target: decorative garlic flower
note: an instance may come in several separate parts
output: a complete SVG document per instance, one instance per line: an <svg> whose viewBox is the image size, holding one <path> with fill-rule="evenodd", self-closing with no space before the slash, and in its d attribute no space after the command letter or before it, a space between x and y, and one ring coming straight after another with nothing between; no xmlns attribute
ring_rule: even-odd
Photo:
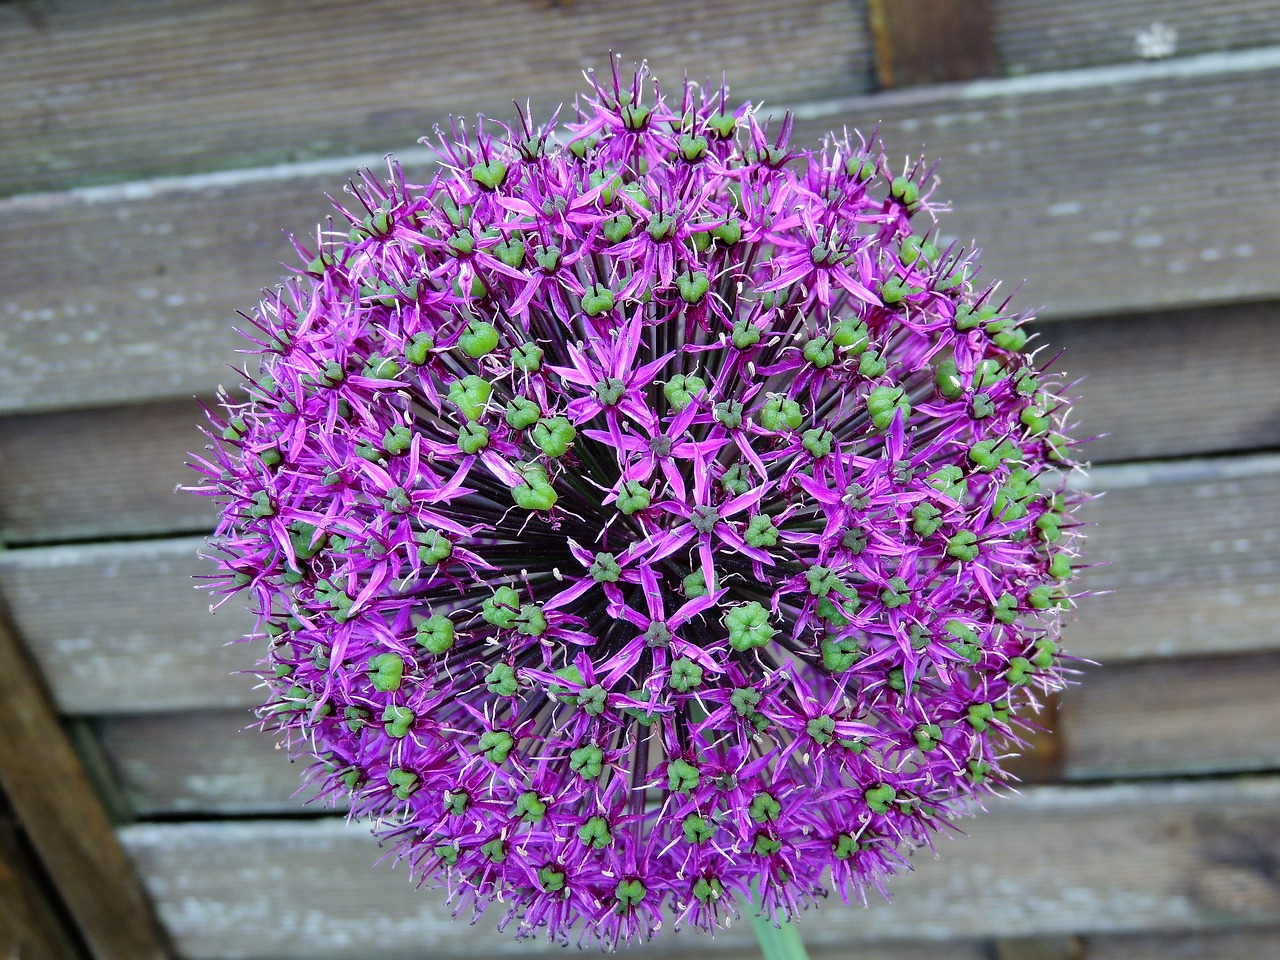
<svg viewBox="0 0 1280 960"><path fill-rule="evenodd" d="M1055 639L1073 568L1071 501L1053 478L1070 465L1063 400L1027 356L1025 329L957 247L932 240L934 205L920 164L896 175L878 147L833 136L817 152L791 146L789 118L771 135L748 107L686 83L676 104L649 90L644 68L628 82L614 74L594 87L574 124L453 131L430 183L411 185L393 162L389 182L362 175L346 232L323 232L305 270L263 302L252 320L260 370L214 422L221 433L197 490L225 503L213 544L221 569L217 589L252 596L268 643L264 722L314 763L312 775L329 798L349 795L353 816L372 818L419 878L446 884L461 907L500 903L519 930L564 939L572 927L609 945L650 934L665 916L705 929L719 928L747 896L766 917L786 919L833 886L861 901L952 816L1000 782L998 759L1017 741L1015 713L1063 684Z"/></svg>

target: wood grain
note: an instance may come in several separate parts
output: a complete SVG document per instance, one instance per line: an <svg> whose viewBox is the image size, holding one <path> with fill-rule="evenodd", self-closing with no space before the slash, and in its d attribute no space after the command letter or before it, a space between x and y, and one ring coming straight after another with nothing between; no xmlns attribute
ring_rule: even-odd
<svg viewBox="0 0 1280 960"><path fill-rule="evenodd" d="M985 275L1027 285L1015 301L1055 319L1280 296L1280 165L1280 107L1274 94L1280 75L1280 55L1142 66L1115 78L1042 86L1022 80L985 81L813 104L803 110L794 142L814 144L832 126L879 127L895 163L922 150L943 159L939 194L955 204L943 221L943 239L981 240ZM47 410L206 394L226 379L240 339L231 330L235 309L248 309L293 258L281 231L311 232L328 207L321 194L338 191L355 161L340 160L313 168L302 165L0 200L0 412ZM1222 156L1231 156L1231 182L1221 176ZM1231 184L1248 185L1244 197Z"/></svg>
<svg viewBox="0 0 1280 960"><path fill-rule="evenodd" d="M1280 925L1280 889L1268 865L1280 852L1280 782L1273 778L1088 788L1034 788L1022 797L993 803L989 814L961 824L967 835L939 845L939 858L915 857L916 872L893 883L894 902L861 909L829 904L802 922L803 937L815 948L902 938L930 939L1023 936L1061 931L1104 934ZM473 928L451 921L438 893L414 889L402 871L370 867L379 854L363 827L329 820L133 825L121 831L185 957L202 958L250 952L288 958L357 950L370 934L370 917L376 915L379 956L404 956L430 942L437 953L465 955L545 952L548 947L535 941L522 946L495 932L486 918ZM752 934L737 924L716 939L720 948L742 948ZM688 939L677 933L635 954L688 947Z"/></svg>
<svg viewBox="0 0 1280 960"><path fill-rule="evenodd" d="M1082 68L1132 62L1146 56L1185 56L1218 51L1230 51L1280 43L1280 5L1274 0L1129 0L1120 4L1109 0L993 0L995 41L1002 69L1011 74ZM1160 23L1166 30L1152 27Z"/></svg>
<svg viewBox="0 0 1280 960"><path fill-rule="evenodd" d="M1058 710L1038 718L1051 735L1033 741L1027 754L1005 767L1029 782L1081 781L1119 777L1167 777L1261 771L1280 767L1280 667L1280 659L1275 654L1216 658L1192 658L1091 668L1060 699ZM143 819L195 814L229 816L322 813L329 808L309 802L314 793L303 787L301 766L287 762L272 736L250 726L254 720L248 709L108 716L94 720L102 749L133 816Z"/></svg>
<svg viewBox="0 0 1280 960"><path fill-rule="evenodd" d="M1280 455L1098 468L1087 482L1108 494L1088 504L1081 516L1093 523L1085 557L1096 566L1086 572L1085 587L1109 593L1083 600L1065 628L1068 647L1076 656L1111 663L1186 655L1273 651L1280 648ZM193 577L211 569L196 557L198 537L121 543L30 548L0 552L0 590L8 599L20 631L40 665L63 713L87 714L249 705L257 701L251 678L229 674L251 668L258 652L244 645L228 643L251 626L248 616L229 602L210 617L207 596L193 588Z"/></svg>
<svg viewBox="0 0 1280 960"><path fill-rule="evenodd" d="M0 539L9 544L168 534L212 530L218 512L211 501L175 490L176 485L193 483L197 476L186 466L188 450L200 451L207 441L196 427L206 420L196 401L189 399L162 403L0 418Z"/></svg>
<svg viewBox="0 0 1280 960"><path fill-rule="evenodd" d="M1103 435L1085 448L1093 463L1247 451L1280 446L1280 338L1274 334L1280 315L1277 304L1246 305L1045 324L1038 327L1049 353L1064 351L1057 365L1082 382L1075 390L1076 436ZM200 532L213 528L215 510L207 501L173 490L176 484L191 482L186 453L205 443L195 427L204 417L194 401L182 400L132 406L0 417L0 538L11 544Z"/></svg>
<svg viewBox="0 0 1280 960"><path fill-rule="evenodd" d="M539 117L583 90L582 69L594 67L607 73L610 50L629 63L646 57L670 86L686 73L699 80L728 74L740 96L788 101L864 88L869 59L860 3L824 0L798 7L784 0L640 0L622 5L595 0L567 3L454 0L425 4L404 0L346 3L263 4L245 0L210 5L192 0L127 0L107 8L89 4L39 4L40 23L24 19L19 5L0 5L0 60L7 66L0 104L0 194L167 173L243 166L409 146L451 114L508 116L512 99L532 100Z"/></svg>
<svg viewBox="0 0 1280 960"><path fill-rule="evenodd" d="M197 537L0 552L0 590L10 605L18 630L37 661L63 713L81 715L132 709L173 709L203 706L238 706L256 702L254 678L231 673L252 668L258 654L233 640L252 628L252 617L230 602L211 617L209 595L196 589L195 577L213 569L195 556L202 543Z"/></svg>
<svg viewBox="0 0 1280 960"><path fill-rule="evenodd" d="M1280 304L1267 303L1146 313L1039 325L1047 356L1062 351L1058 365L1073 379L1080 378L1074 410L1077 437L1096 437L1083 450L1093 463L1218 454L1280 447L1280 341Z"/></svg>
<svg viewBox="0 0 1280 960"><path fill-rule="evenodd" d="M950 82L996 75L996 53L994 45L991 0L868 0L868 14L877 78L881 87L887 89L930 83Z"/></svg>
<svg viewBox="0 0 1280 960"><path fill-rule="evenodd" d="M321 803L308 803L315 793L303 787L304 765L288 762L284 751L278 749L274 737L252 726L255 718L248 709L209 711L191 711L97 717L94 722L105 756L133 816L140 819L196 815L219 816L319 815L334 810Z"/></svg>
<svg viewBox="0 0 1280 960"><path fill-rule="evenodd" d="M1107 493L1081 513L1093 523L1085 549L1087 562L1097 564L1085 575L1085 587L1105 594L1082 600L1064 635L1075 654L1107 664L1175 656L1275 651L1280 642L1280 456L1266 455L1236 459L1200 460L1098 468L1089 479L1089 488Z"/></svg>
<svg viewBox="0 0 1280 960"><path fill-rule="evenodd" d="M29 854L18 829L0 800L0 956L14 960L81 960L81 956L68 933L61 924L57 908L37 864Z"/></svg>
<svg viewBox="0 0 1280 960"><path fill-rule="evenodd" d="M1064 774L1069 779L1197 774L1280 769L1280 657L1270 655L1206 658L1127 664L1085 670L1079 684L1064 695L1057 723L1062 743Z"/></svg>
<svg viewBox="0 0 1280 960"><path fill-rule="evenodd" d="M0 619L0 785L79 932L97 960L161 960L169 956L163 933L83 769L61 729L53 707L39 679L4 619Z"/></svg>
<svg viewBox="0 0 1280 960"><path fill-rule="evenodd" d="M1280 928L1253 930L1225 930L1201 932L1184 932L1176 934L1157 932L1135 936L1086 938L1084 960L1207 960L1280 960Z"/></svg>

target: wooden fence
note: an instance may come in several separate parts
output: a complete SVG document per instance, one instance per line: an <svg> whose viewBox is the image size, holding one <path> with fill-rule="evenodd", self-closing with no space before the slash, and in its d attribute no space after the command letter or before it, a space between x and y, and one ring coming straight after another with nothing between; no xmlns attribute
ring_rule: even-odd
<svg viewBox="0 0 1280 960"><path fill-rule="evenodd" d="M353 169L394 150L411 167L428 161L414 141L451 112L505 115L513 93L546 116L612 49L668 78L730 75L737 95L795 111L802 143L834 127L878 128L891 155L941 157L944 237L982 239L984 272L1024 285L1019 302L1042 306L1038 328L1082 382L1077 413L1095 467L1084 484L1107 495L1089 504L1088 587L1106 593L1082 604L1066 635L1071 651L1099 663L1052 706L1049 728L1019 768L1029 783L896 884L893 904L822 908L802 926L820 957L1030 958L1280 957L1280 0L747 0L282 2L183 0L0 2L0 592L11 628L0 628L0 948L21 943L24 957L354 958L459 957L558 952L451 919L438 900L383 866L365 830L296 797L297 773L261 735L240 732L258 695L242 674L255 653L227 643L249 620L229 607L212 617L191 579L212 514L199 499L174 493L188 449L201 446L195 397L211 397L235 356L234 310L250 306L292 256L282 230L306 232ZM637 954L752 956L751 934L736 927L710 945L687 933L660 939Z"/></svg>

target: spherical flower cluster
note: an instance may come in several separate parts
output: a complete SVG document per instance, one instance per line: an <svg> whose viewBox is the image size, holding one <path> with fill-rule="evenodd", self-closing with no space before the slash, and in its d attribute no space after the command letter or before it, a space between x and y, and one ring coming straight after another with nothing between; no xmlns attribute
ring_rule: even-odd
<svg viewBox="0 0 1280 960"><path fill-rule="evenodd" d="M958 247L935 240L929 174L919 163L898 174L877 146L833 135L818 151L792 147L788 118L771 134L749 106L731 107L725 90L686 84L677 103L616 70L586 98L574 123L453 130L430 183L362 176L341 230L321 232L297 277L267 297L251 320L259 369L246 376L247 400L226 398L198 491L221 499L216 589L251 596L268 642L266 723L313 763L320 791L374 821L420 878L446 883L461 908L499 903L519 932L580 930L609 944L649 935L664 917L711 930L749 898L767 916L785 919L833 886L846 898L864 899L970 800L1000 784L999 760L1018 739L1017 714L1063 683L1055 639L1072 577L1074 526L1059 477L1071 465L1063 399L1027 353L1028 332Z"/></svg>

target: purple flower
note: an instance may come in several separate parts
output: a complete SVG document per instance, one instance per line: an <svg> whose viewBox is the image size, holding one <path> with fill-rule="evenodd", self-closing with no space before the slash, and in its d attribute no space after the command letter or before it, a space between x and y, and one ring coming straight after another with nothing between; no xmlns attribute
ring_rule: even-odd
<svg viewBox="0 0 1280 960"><path fill-rule="evenodd" d="M325 797L349 796L354 816L372 818L421 878L445 884L461 908L499 903L520 931L565 938L573 926L609 945L650 934L667 914L700 928L720 927L754 888L764 914L784 919L824 894L827 875L843 897L863 900L954 815L1002 782L998 760L1019 743L1017 714L1063 684L1055 637L1073 571L1072 502L1056 477L1071 466L1064 399L1028 355L1024 322L977 274L965 250L935 243L929 173L918 163L898 175L877 146L833 136L817 151L792 146L788 119L773 136L747 107L687 83L678 104L665 102L641 70L625 85L616 67L569 125L486 125L444 139L439 172L424 186L363 174L344 230L322 232L298 276L260 305L251 336L259 366L244 402L227 399L199 490L225 504L213 544L221 569L215 589L251 596L267 639L265 723L306 756Z"/></svg>

